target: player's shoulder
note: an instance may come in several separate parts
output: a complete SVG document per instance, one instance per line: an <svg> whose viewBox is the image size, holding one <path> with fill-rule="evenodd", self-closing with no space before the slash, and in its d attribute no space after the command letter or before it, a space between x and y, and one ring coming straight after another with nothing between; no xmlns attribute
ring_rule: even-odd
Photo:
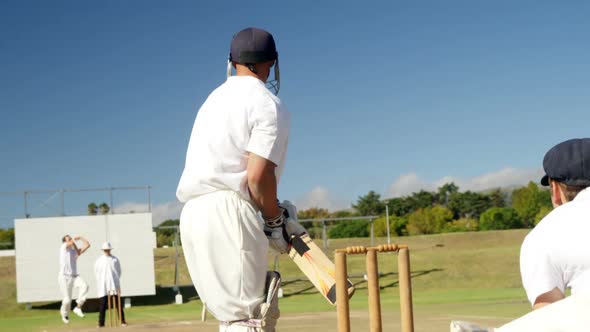
<svg viewBox="0 0 590 332"><path fill-rule="evenodd" d="M523 248L527 247L534 248L541 246L545 247L555 243L561 239L566 237L561 236L561 233L568 230L568 227L564 227L571 219L567 217L570 213L568 206L563 205L550 211L527 235L523 243Z"/></svg>

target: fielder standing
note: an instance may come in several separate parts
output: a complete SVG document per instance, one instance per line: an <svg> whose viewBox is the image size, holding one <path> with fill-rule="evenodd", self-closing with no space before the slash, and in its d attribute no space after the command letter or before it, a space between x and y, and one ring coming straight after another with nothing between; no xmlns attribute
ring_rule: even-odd
<svg viewBox="0 0 590 332"><path fill-rule="evenodd" d="M187 152L185 167L177 189L177 198L185 204L179 221L185 258L194 284L200 297L210 311L220 322L220 331L274 331L279 315L277 293L281 277L275 272L266 273L268 245L282 253L287 252L287 239L289 234L306 232L299 224L288 218L288 214L296 215L295 207L287 201L277 205L277 187L286 159L290 117L284 105L277 96L279 85L278 55L273 37L269 32L255 28L247 28L234 35L231 44L227 80L211 93L198 112L193 128ZM274 65L275 82L268 82L270 71ZM271 83L275 95L264 84ZM231 76L233 67L237 76Z"/></svg>
<svg viewBox="0 0 590 332"><path fill-rule="evenodd" d="M62 239L62 244L60 248L60 267L58 277L58 281L63 298L60 311L62 320L65 324L69 323L69 313L71 306L73 288L78 288L78 297L76 300L76 306L73 312L80 317L84 317L82 307L86 299L88 291L88 285L77 272L77 260L79 256L86 252L90 245L86 239L80 236L76 236L72 239L69 235L65 235ZM75 241L81 241L84 245L80 248L78 248Z"/></svg>
<svg viewBox="0 0 590 332"><path fill-rule="evenodd" d="M99 300L99 316L98 327L104 327L105 323L105 314L108 302L107 296L112 295L120 295L121 285L120 286L121 267L119 259L111 254L112 246L110 242L105 242L101 248L103 250L104 254L95 261L95 273L97 284L97 293ZM121 317L121 325L126 327L126 322L123 308L122 305L120 309ZM118 301L113 300L113 307L117 311L119 305Z"/></svg>

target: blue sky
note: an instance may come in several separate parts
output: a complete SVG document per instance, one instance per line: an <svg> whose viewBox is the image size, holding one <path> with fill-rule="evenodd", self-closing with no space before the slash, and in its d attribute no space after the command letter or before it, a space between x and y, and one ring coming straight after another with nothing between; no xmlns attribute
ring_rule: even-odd
<svg viewBox="0 0 590 332"><path fill-rule="evenodd" d="M4 1L0 3L0 145L1 158L0 193L38 189L83 188L152 184L152 197L160 218L176 215L179 208L175 201L175 189L183 166L186 147L196 112L209 93L224 81L225 63L232 34L243 28L254 25L272 31L277 42L281 66L282 88L280 94L293 116L287 165L279 191L282 198L294 200L302 207L318 206L338 210L372 189L385 196L402 195L421 188L430 189L449 179L470 190L524 183L539 176L543 154L553 145L568 138L589 136L590 39L590 4L584 2L514 1L426 1L409 4L398 1L366 2L323 1L273 2L246 5L242 2L65 1ZM21 213L23 207L0 195L0 217ZM143 195L117 198L118 205L135 208L146 200ZM76 204L85 207L85 196Z"/></svg>

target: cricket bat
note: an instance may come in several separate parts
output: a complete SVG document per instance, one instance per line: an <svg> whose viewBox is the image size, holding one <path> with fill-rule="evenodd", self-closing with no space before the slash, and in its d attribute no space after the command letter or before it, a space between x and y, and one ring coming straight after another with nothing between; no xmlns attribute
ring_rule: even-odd
<svg viewBox="0 0 590 332"><path fill-rule="evenodd" d="M289 255L300 269L331 305L336 305L335 265L313 241L307 233L300 235L291 235L291 247L289 251ZM347 279L348 283L348 297L350 298L354 293L355 289L351 281Z"/></svg>

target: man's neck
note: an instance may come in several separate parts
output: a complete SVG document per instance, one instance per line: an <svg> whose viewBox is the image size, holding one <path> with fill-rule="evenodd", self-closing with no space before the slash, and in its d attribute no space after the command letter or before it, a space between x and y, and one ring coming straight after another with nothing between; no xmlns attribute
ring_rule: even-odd
<svg viewBox="0 0 590 332"><path fill-rule="evenodd" d="M248 69L246 66L239 65L235 67L236 69L236 76L248 76L256 78L265 83L265 82L260 75L260 74L261 73L257 74Z"/></svg>

